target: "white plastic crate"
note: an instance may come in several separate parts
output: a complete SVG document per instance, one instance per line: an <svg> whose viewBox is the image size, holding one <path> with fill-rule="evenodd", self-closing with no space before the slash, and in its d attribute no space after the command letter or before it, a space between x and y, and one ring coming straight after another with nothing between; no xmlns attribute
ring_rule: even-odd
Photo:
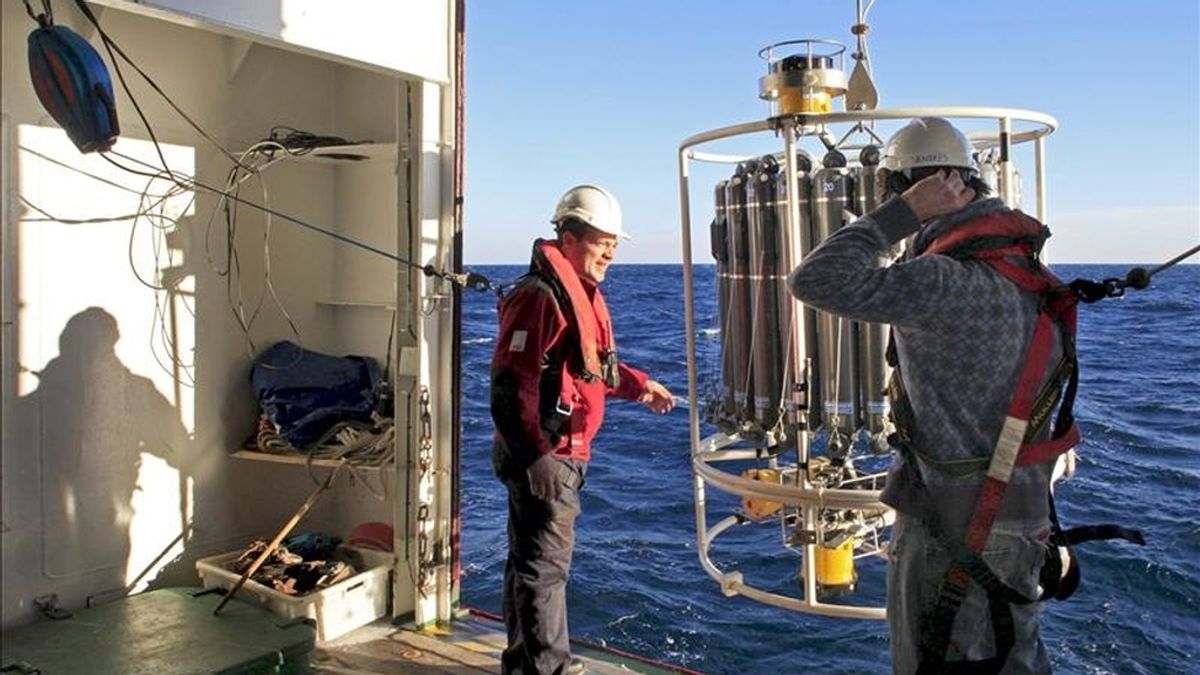
<svg viewBox="0 0 1200 675"><path fill-rule="evenodd" d="M360 557L363 565L358 567L359 573L323 589L301 596L290 596L248 579L237 594L237 598L254 601L266 607L278 615L289 618L309 618L316 621L317 642L326 642L386 615L390 607L390 574L393 563L393 554L345 546L340 546L339 559L352 561ZM196 567L204 588L232 588L241 576L225 568L226 564L236 559L243 551L237 551L197 560Z"/></svg>

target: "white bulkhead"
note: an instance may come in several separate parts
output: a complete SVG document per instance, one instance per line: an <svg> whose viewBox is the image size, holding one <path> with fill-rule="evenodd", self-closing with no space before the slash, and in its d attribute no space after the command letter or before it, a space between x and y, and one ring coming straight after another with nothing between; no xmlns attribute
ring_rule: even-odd
<svg viewBox="0 0 1200 675"><path fill-rule="evenodd" d="M458 598L452 550L453 411L458 382L451 369L456 294L441 280L242 205L230 240L220 198L204 190L177 190L153 219L130 217L171 184L124 171L96 154L81 155L39 103L29 79L26 38L34 26L21 2L4 2L0 187L3 197L0 279L2 370L0 524L3 629L30 622L39 613L34 599L53 593L68 611L152 587L195 584L194 561L273 535L314 488L305 465L246 460L232 455L254 431L257 409L248 378L252 354L284 338L325 353L370 355L388 366L396 392L395 461L349 481L344 473L301 526L345 537L352 526L369 520L390 523L396 534L393 615L413 614L418 624L447 619ZM239 196L418 263L449 270L457 254L454 209L456 4L453 0L367 1L102 0L90 3L104 31L213 139L236 156L279 125L368 143L354 150L361 162L307 156L279 161L243 185ZM122 70L172 170L208 186L223 187L233 161L189 125L123 61ZM121 129L118 163L147 172L161 161L93 26L71 2L54 2L55 18L97 47L111 70Z"/></svg>

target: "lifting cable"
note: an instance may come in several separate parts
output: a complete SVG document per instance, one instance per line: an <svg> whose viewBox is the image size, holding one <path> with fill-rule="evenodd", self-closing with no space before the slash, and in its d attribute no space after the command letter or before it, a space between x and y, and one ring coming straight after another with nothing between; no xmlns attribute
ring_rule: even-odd
<svg viewBox="0 0 1200 675"><path fill-rule="evenodd" d="M857 50L851 55L855 60L862 63L869 74L871 66L866 37L870 30L870 26L866 23L867 15L877 0L870 0L864 10L862 0L857 0L856 5L857 22L851 28L851 32L856 36L857 44Z"/></svg>
<svg viewBox="0 0 1200 675"><path fill-rule="evenodd" d="M1068 284L1069 289L1080 300L1087 303L1094 303L1106 298L1123 296L1127 288L1142 290L1148 287L1153 276L1164 271L1200 251L1200 245L1196 245L1177 256L1149 270L1142 267L1135 267L1129 270L1123 279L1115 277L1105 279L1101 281L1094 281L1083 279L1076 279Z"/></svg>

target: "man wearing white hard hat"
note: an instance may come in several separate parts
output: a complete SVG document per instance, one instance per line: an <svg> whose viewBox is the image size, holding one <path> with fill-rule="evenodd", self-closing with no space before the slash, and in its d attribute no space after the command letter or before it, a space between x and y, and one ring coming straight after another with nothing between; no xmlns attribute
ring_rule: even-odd
<svg viewBox="0 0 1200 675"><path fill-rule="evenodd" d="M560 200L552 218L557 238L535 241L530 270L500 303L500 330L491 366L491 410L496 429L493 453L494 469L509 491L509 551L504 578L504 616L509 640L501 659L502 673L558 675L584 672L583 663L571 658L566 613L566 587L574 544L574 523L580 509L579 492L584 482L592 442L603 421L605 398L611 396L641 402L660 415L673 409L674 399L665 387L618 359L612 323L599 286L605 279L621 238L629 239L623 229L620 207L615 197L602 187L582 185L569 189Z"/></svg>
<svg viewBox="0 0 1200 675"><path fill-rule="evenodd" d="M1036 257L1049 232L1039 221L985 196L989 187L979 178L969 138L943 118L918 118L899 130L886 144L880 174L885 200L879 208L833 234L807 256L788 279L791 293L805 304L849 318L893 325L889 361L895 367L889 389L897 452L881 499L898 511L888 552L888 616L895 673L974 672L1043 673L1051 668L1039 632L1038 613L1043 597L1063 598L1073 590L1076 567L1064 556L1066 540L1053 515L1049 491L1053 466L1080 438L1071 413L1076 373L1074 354L1074 299ZM906 254L893 265L881 265L892 246L907 240Z"/></svg>

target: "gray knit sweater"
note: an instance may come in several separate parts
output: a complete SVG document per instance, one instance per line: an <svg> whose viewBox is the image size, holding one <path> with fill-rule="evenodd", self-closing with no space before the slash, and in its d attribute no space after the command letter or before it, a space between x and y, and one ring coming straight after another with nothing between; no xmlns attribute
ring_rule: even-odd
<svg viewBox="0 0 1200 675"><path fill-rule="evenodd" d="M892 324L904 381L915 415L914 444L923 456L936 460L918 462L933 503L950 531L965 530L985 475L986 465L1007 413L1037 318L1038 298L1022 291L983 262L960 262L943 255L911 256L885 267L876 263L890 246L915 233L913 249L921 251L933 238L979 216L1007 209L999 199L978 200L956 213L922 226L906 203L897 196L874 211L835 233L809 254L788 278L789 289L797 299L818 309L862 321ZM1047 494L1050 466L1018 467L1012 477L996 527L1030 533L1048 524ZM911 468L897 455L882 499L897 510L914 515L919 513Z"/></svg>

